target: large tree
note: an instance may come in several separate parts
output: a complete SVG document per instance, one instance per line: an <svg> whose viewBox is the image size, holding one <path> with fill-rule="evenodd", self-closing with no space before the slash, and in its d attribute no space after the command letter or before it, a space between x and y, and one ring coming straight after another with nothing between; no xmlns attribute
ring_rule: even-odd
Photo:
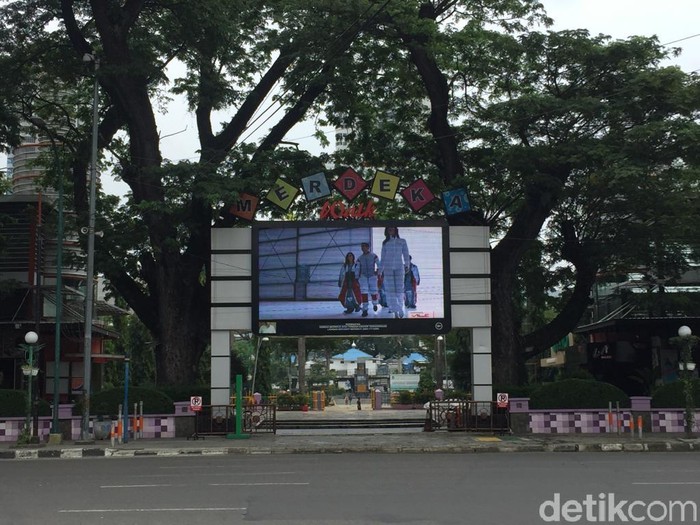
<svg viewBox="0 0 700 525"><path fill-rule="evenodd" d="M330 0L311 3L292 0L235 2L215 0L165 2L138 0L120 2L19 0L3 5L0 32L4 37L0 55L7 76L18 88L3 90L6 106L22 117L40 116L70 144L75 156L71 171L72 205L83 221L87 207L86 182L90 153L90 96L93 77L99 84L99 148L114 158L114 173L131 188L125 200L99 199L97 229L105 233L96 246L96 265L154 336L158 383L191 383L209 338L209 254L211 225L228 220L224 211L242 188L254 192L264 189L272 177L289 170L297 177L318 166L309 155L275 150L290 129L302 119L324 89L337 64L345 60L352 42L383 6ZM157 117L158 103L169 94L184 94L196 118L199 143L199 160L173 164L163 159ZM169 84L165 69L176 60L186 71ZM6 119L0 138L13 137L16 120ZM263 125L261 141L253 142L249 136Z"/></svg>
<svg viewBox="0 0 700 525"><path fill-rule="evenodd" d="M351 129L351 146L336 157L336 164L390 168L408 177L423 176L436 188L464 185L498 240L491 256L495 370L497 382L515 382L521 358L556 341L574 326L583 311L596 270L636 258L654 234L655 261L667 265L681 259L666 256L683 245L668 238L662 227L644 229L644 198L656 194L669 214L685 210L674 203L696 180L698 82L676 69L658 67L667 52L654 40L638 38L619 43L578 32L542 34L530 31L527 24L546 21L535 0L358 2L281 0L236 2L204 0L198 2L127 0L123 2L20 0L4 5L0 25L0 64L14 88L0 90L9 106L29 116L38 113L63 129L76 157L72 169L73 206L82 216L86 209L86 173L90 154L89 99L94 74L101 88L99 146L115 159L115 173L131 188L126 200L100 199L98 229L106 232L97 247L97 265L155 336L158 382L189 383L209 338L209 237L212 224L231 224L221 211L242 190L258 192L283 172L292 180L324 167L308 154L278 147L293 124L326 108L327 121ZM162 158L155 108L170 92L186 95L199 132L199 158L194 162L169 163ZM561 275L570 286L557 318L529 334L521 333L520 300L526 270L551 285L547 267L565 262ZM169 84L165 70L176 59L186 72ZM6 119L1 137L15 137L13 119ZM249 139L260 125L267 130L258 142ZM402 210L388 205L382 212L397 217ZM83 64L84 54L96 57L100 63ZM268 112L270 96L280 109Z"/></svg>
<svg viewBox="0 0 700 525"><path fill-rule="evenodd" d="M646 267L669 277L682 270L699 236L691 230L697 219L698 141L699 82L695 76L659 64L673 53L651 38L638 37L619 42L582 31L549 32L528 31L501 13L466 2L425 2L420 8L385 14L385 31L372 35L384 43L383 48L368 40L384 74L380 84L402 86L388 98L372 85L365 86L374 96L350 100L345 92L335 103L337 122L350 128L356 149L345 150L344 159L370 157L370 163L399 167L402 173L420 175L448 186L462 185L470 190L472 205L483 212L483 223L490 225L494 239L491 255L494 379L502 385L519 382L522 361L554 344L575 327L588 305L590 290L599 271ZM523 303L534 304L557 286L563 290L555 317L546 323L544 317L527 332L522 331ZM485 31L484 19L495 23L506 17L503 30ZM418 93L430 104L415 104ZM512 13L517 4L502 2ZM457 15L458 25L445 22ZM372 119L368 115L390 116Z"/></svg>

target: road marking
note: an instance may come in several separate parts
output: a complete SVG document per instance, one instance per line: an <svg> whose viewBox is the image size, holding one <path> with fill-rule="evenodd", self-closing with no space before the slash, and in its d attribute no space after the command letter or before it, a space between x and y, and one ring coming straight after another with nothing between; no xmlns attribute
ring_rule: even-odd
<svg viewBox="0 0 700 525"><path fill-rule="evenodd" d="M270 482L268 483L210 483L209 486L273 486L306 485L311 485L307 482Z"/></svg>
<svg viewBox="0 0 700 525"><path fill-rule="evenodd" d="M151 474L146 474L130 476L133 478L148 478L171 477L187 477L200 476L204 477L209 476L213 477L234 476L252 476L275 475L294 475L299 473L297 472L289 472L285 471L277 472L246 472L232 471L230 472L200 473L189 473L191 472L180 474L173 473Z"/></svg>
<svg viewBox="0 0 700 525"><path fill-rule="evenodd" d="M240 511L245 511L248 509L244 507L202 507L200 508L155 508L151 509L137 508L113 509L64 509L57 511L60 513L107 513L130 512L200 512L204 511L209 512Z"/></svg>
<svg viewBox="0 0 700 525"><path fill-rule="evenodd" d="M172 484L132 484L130 485L104 485L100 486L101 489L124 488L141 488L164 487L172 487Z"/></svg>
<svg viewBox="0 0 700 525"><path fill-rule="evenodd" d="M634 482L631 484L636 485L700 485L700 481L696 481L698 482Z"/></svg>

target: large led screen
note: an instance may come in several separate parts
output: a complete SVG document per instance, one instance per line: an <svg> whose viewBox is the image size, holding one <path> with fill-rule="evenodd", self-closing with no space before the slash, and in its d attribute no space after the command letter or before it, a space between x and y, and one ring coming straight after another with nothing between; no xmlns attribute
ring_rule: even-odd
<svg viewBox="0 0 700 525"><path fill-rule="evenodd" d="M448 266L448 225L439 221L340 221L334 222L262 222L253 225L253 325L256 333L278 335L369 335L446 333L450 329Z"/></svg>

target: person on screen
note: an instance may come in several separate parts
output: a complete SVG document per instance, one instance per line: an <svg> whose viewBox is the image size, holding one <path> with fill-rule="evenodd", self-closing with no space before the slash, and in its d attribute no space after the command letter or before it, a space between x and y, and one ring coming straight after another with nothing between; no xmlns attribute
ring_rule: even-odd
<svg viewBox="0 0 700 525"><path fill-rule="evenodd" d="M379 300L379 305L388 310L388 305L383 280L382 274L378 272L377 281Z"/></svg>
<svg viewBox="0 0 700 525"><path fill-rule="evenodd" d="M345 313L349 314L360 310L361 300L361 295L359 283L357 279L358 267L355 261L355 255L351 252L347 252L344 263L341 267L338 280L338 286L342 288L338 299L345 308Z"/></svg>
<svg viewBox="0 0 700 525"><path fill-rule="evenodd" d="M275 334L276 332L276 323L274 322L260 322L259 327L259 333L264 334Z"/></svg>
<svg viewBox="0 0 700 525"><path fill-rule="evenodd" d="M385 238L382 244L380 264L379 272L382 276L383 284L386 294L388 306L395 318L404 318L404 290L405 274L410 270L410 259L408 246L406 240L401 238L397 227L390 226L384 229Z"/></svg>
<svg viewBox="0 0 700 525"><path fill-rule="evenodd" d="M420 283L420 275L418 267L412 261L412 256L408 256L410 261L409 270L405 275L405 280L404 284L405 292L405 304L406 308L416 308L417 294L417 287Z"/></svg>
<svg viewBox="0 0 700 525"><path fill-rule="evenodd" d="M377 272L379 257L371 251L368 243L361 243L362 254L358 258L357 262L358 270L358 279L360 284L362 304L362 317L367 317L369 308L369 299L371 299L375 313L378 308L378 295Z"/></svg>

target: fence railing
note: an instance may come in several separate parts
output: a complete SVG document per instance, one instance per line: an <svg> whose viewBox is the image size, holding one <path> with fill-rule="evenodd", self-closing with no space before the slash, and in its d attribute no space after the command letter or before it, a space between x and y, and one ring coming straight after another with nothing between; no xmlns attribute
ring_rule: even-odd
<svg viewBox="0 0 700 525"><path fill-rule="evenodd" d="M461 400L444 400L442 401L432 401L427 404L425 426L424 430L428 431L441 430L455 431L510 432L509 414L507 408L500 408L496 402L488 402Z"/></svg>
<svg viewBox="0 0 700 525"><path fill-rule="evenodd" d="M236 432L236 419L235 406L227 405L204 405L195 414L195 431L191 437L195 439L207 436L225 436ZM276 406L269 404L260 404L258 405L247 405L243 407L242 419L242 432L249 433L276 433Z"/></svg>

